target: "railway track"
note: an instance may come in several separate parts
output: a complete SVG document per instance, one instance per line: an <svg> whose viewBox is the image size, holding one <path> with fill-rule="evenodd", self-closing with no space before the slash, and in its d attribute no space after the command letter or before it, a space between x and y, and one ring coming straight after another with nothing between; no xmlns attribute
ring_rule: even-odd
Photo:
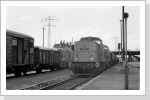
<svg viewBox="0 0 150 100"><path fill-rule="evenodd" d="M73 90L77 88L75 87L77 87L88 81L94 77L95 76L78 76L71 78L57 83L51 84L51 85L40 88L40 90Z"/></svg>
<svg viewBox="0 0 150 100"><path fill-rule="evenodd" d="M37 74L36 71L30 71L32 72L27 72L27 74L25 75L21 74L21 76L15 76L15 74L8 74L6 75L6 79L10 79L18 77L24 77L32 75L36 75ZM53 71L48 70L44 70L40 73L38 74L41 74L51 72ZM56 71L58 70L53 70Z"/></svg>
<svg viewBox="0 0 150 100"><path fill-rule="evenodd" d="M55 83L55 85L59 83L64 82L68 80L76 77L78 75L70 75L68 76L62 77L57 79L53 79L48 81L46 81L36 84L23 88L19 89L22 90L40 90L45 87L52 85L54 85Z"/></svg>
<svg viewBox="0 0 150 100"><path fill-rule="evenodd" d="M71 76L71 77L56 81L48 81L36 84L25 88L19 89L22 90L72 90L76 89L76 87L80 86L91 79L95 77L93 76L84 76L75 75Z"/></svg>

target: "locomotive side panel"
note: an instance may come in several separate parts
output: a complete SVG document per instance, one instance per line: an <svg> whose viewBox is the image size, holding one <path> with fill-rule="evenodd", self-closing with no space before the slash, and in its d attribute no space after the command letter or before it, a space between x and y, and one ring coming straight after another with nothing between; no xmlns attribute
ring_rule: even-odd
<svg viewBox="0 0 150 100"><path fill-rule="evenodd" d="M105 58L104 55L104 51L103 44L99 44L99 49L98 47L99 53L99 58L100 62L103 62Z"/></svg>

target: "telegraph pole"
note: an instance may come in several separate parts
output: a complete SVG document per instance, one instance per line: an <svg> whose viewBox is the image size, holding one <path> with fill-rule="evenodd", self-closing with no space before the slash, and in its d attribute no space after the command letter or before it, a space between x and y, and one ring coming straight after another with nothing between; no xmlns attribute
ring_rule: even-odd
<svg viewBox="0 0 150 100"><path fill-rule="evenodd" d="M48 25L44 25L47 26L48 26L48 46L50 49L51 45L51 39L50 30L50 26L54 26L57 27L55 25L51 25L51 21L57 20L58 22L58 19L53 19L56 17L54 16L49 16L47 17L43 17L45 18L41 20L41 23L44 19L47 23L48 20Z"/></svg>

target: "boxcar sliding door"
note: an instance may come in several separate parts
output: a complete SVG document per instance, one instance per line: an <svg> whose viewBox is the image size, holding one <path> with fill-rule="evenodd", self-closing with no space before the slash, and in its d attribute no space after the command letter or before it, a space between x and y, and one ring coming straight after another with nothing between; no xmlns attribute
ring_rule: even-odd
<svg viewBox="0 0 150 100"><path fill-rule="evenodd" d="M19 39L18 37L18 64L22 64L22 59L23 61L22 57L23 53L23 43L22 39Z"/></svg>

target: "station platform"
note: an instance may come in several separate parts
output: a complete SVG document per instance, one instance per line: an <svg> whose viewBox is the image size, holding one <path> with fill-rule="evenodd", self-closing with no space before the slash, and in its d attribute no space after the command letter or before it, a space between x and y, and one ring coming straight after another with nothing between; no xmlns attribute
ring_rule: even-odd
<svg viewBox="0 0 150 100"><path fill-rule="evenodd" d="M83 88L81 89L84 90L124 90L125 88L125 76L123 72L121 70L121 64L118 64L114 66L107 70L97 77L95 79L91 80L89 84ZM140 62L129 62L128 65L129 70L128 79L128 83L129 89L127 90L139 90L140 88Z"/></svg>

